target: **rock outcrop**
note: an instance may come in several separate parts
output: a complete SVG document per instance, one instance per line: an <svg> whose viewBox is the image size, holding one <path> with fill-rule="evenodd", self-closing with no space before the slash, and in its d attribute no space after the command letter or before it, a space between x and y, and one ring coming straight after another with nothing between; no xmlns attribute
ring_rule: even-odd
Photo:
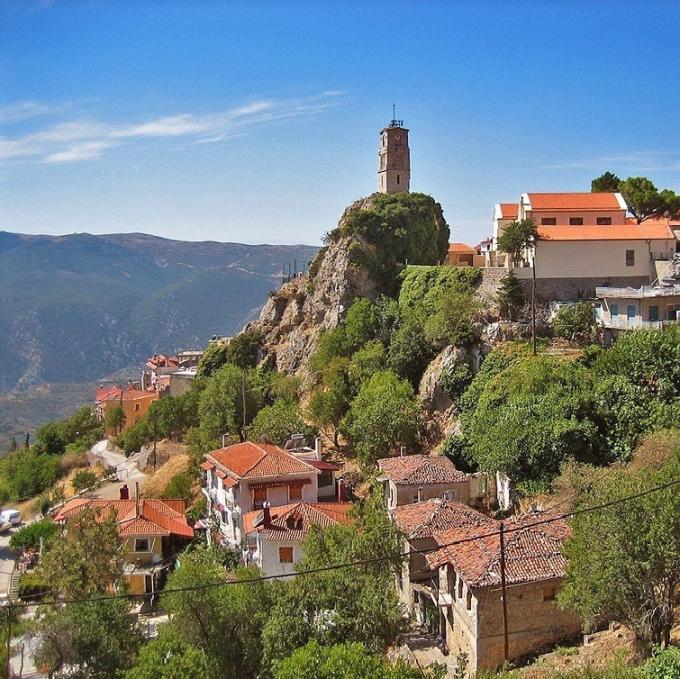
<svg viewBox="0 0 680 679"><path fill-rule="evenodd" d="M312 269L313 273L301 276L284 285L271 296L262 309L258 320L250 324L246 329L257 330L263 335L263 350L266 362L278 370L305 377L307 360L314 351L319 337L323 331L337 326L343 319L353 300L358 297L374 298L379 294L378 286L366 269L352 261L352 252L357 249L370 250L372 246L357 236L339 238L318 254L321 259ZM353 203L344 212L339 222L340 228L351 212L371 208L373 195Z"/></svg>

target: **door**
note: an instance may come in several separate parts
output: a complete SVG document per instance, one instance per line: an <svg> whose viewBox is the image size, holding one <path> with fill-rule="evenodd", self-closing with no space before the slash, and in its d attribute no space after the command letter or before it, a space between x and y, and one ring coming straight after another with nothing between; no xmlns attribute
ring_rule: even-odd
<svg viewBox="0 0 680 679"><path fill-rule="evenodd" d="M627 320L629 326L635 325L635 321L637 316L636 305L627 305Z"/></svg>
<svg viewBox="0 0 680 679"><path fill-rule="evenodd" d="M144 589L145 593L152 593L154 592L153 583L153 576L150 574L145 574L144 577Z"/></svg>

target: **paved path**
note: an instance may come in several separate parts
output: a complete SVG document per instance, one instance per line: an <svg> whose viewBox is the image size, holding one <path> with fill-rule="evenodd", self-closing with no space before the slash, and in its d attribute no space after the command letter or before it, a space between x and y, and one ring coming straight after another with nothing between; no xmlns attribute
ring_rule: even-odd
<svg viewBox="0 0 680 679"><path fill-rule="evenodd" d="M14 566L16 555L9 547L9 542L12 532L16 530L16 526L0 534L0 603L7 601L7 595L10 583L10 579Z"/></svg>
<svg viewBox="0 0 680 679"><path fill-rule="evenodd" d="M88 456L91 464L100 462L106 466L115 468L118 480L106 483L87 495L101 499L119 499L121 486L128 485L130 497L134 497L135 483L142 485L148 475L139 470L138 463L140 459L145 457L145 453L132 455L128 458L122 453L107 449L108 440L103 440L93 446Z"/></svg>

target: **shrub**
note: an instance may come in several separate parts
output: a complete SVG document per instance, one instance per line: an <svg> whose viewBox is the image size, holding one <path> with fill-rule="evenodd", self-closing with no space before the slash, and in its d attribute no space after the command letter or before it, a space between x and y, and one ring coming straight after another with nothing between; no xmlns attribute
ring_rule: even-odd
<svg viewBox="0 0 680 679"><path fill-rule="evenodd" d="M18 551L30 548L39 548L41 541L46 542L55 536L59 531L59 526L49 519L43 519L24 525L12 534L9 542L11 549Z"/></svg>
<svg viewBox="0 0 680 679"><path fill-rule="evenodd" d="M87 469L82 469L75 473L71 483L76 492L80 492L94 486L97 482L97 475L93 472Z"/></svg>
<svg viewBox="0 0 680 679"><path fill-rule="evenodd" d="M673 647L666 647L668 648L655 650L652 658L647 661L643 667L645 676L651 679L677 679L680 675L680 649Z"/></svg>
<svg viewBox="0 0 680 679"><path fill-rule="evenodd" d="M49 589L38 575L34 571L21 574L19 582L19 590L18 594L21 599L27 599L34 600L40 596L48 593Z"/></svg>
<svg viewBox="0 0 680 679"><path fill-rule="evenodd" d="M178 499L183 499L188 503L193 497L193 493L192 489L194 480L190 472L187 471L179 473L172 477L161 494L161 498Z"/></svg>
<svg viewBox="0 0 680 679"><path fill-rule="evenodd" d="M458 399L469 385L473 377L472 371L468 364L464 363L457 363L441 372L438 383L441 388L452 400L457 401Z"/></svg>
<svg viewBox="0 0 680 679"><path fill-rule="evenodd" d="M556 336L575 341L590 343L594 334L595 318L593 305L588 302L580 302L576 304L566 305L559 308L552 322L552 329Z"/></svg>
<svg viewBox="0 0 680 679"><path fill-rule="evenodd" d="M509 270L508 274L501 280L497 298L500 313L502 317L506 317L515 320L525 301L525 297L521 283L515 274L513 270Z"/></svg>

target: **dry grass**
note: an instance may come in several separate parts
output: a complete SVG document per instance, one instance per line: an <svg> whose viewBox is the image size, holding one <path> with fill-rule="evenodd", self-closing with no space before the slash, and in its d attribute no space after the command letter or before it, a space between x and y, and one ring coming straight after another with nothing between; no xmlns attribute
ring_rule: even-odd
<svg viewBox="0 0 680 679"><path fill-rule="evenodd" d="M186 453L181 453L173 456L158 468L155 472L151 472L148 478L144 483L141 492L142 496L149 498L155 497L159 497L163 492L172 478L178 474L187 471L191 464L191 457Z"/></svg>
<svg viewBox="0 0 680 679"><path fill-rule="evenodd" d="M643 468L650 468L654 469L658 468L677 451L680 450L680 430L674 429L669 430L661 430L648 435L641 443L636 450L632 459L627 468L631 471L637 471Z"/></svg>

